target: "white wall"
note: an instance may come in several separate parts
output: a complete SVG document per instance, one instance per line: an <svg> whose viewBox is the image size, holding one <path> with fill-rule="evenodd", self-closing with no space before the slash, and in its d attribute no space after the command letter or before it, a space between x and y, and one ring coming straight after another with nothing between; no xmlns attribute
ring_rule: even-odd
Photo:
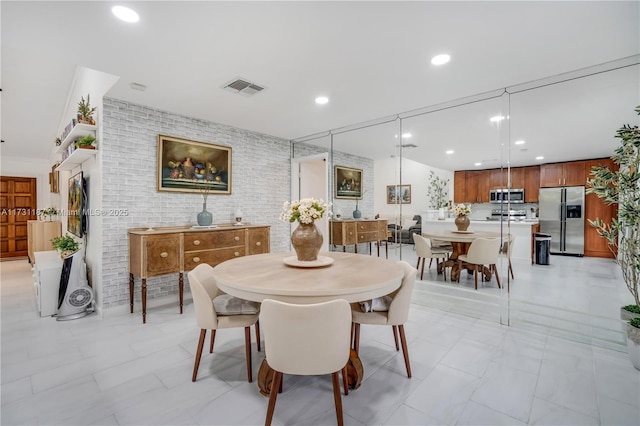
<svg viewBox="0 0 640 426"><path fill-rule="evenodd" d="M399 159L394 157L375 161L374 165L375 179L375 210L383 217L396 217L402 209L402 216L411 216L425 212L430 209L427 192L430 171L434 171L436 175L443 179L449 179L449 195L448 199L453 200L453 172L435 168L414 161L407 158ZM411 185L411 203L399 205L395 204L387 204L387 194L386 189L388 185L400 184L400 177L403 185Z"/></svg>

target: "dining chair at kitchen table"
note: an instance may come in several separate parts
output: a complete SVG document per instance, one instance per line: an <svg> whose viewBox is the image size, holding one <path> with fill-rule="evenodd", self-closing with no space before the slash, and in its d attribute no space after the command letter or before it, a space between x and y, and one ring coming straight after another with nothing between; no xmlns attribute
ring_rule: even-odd
<svg viewBox="0 0 640 426"><path fill-rule="evenodd" d="M331 374L332 378L335 407L338 425L343 425L342 401L340 391L339 372L346 376L346 367L350 353L351 313L349 303L342 298L315 304L291 304L266 298L262 303L260 317L264 332L266 361L274 372L270 392L265 425L271 425L283 374L302 375L320 375Z"/></svg>
<svg viewBox="0 0 640 426"><path fill-rule="evenodd" d="M474 271L475 288L477 291L478 280L477 278L478 272L483 272L484 265L488 265L490 269L495 275L498 287L501 288L499 277L496 265L499 256L500 246L500 238L476 238L470 245L466 255L458 255L457 262L458 270L461 271L463 267L463 262L468 268L472 267ZM458 274L458 283L460 280L460 274Z"/></svg>
<svg viewBox="0 0 640 426"><path fill-rule="evenodd" d="M260 303L252 302L234 297L223 292L217 287L212 272L213 268L207 264L201 264L188 273L188 279L193 299L197 323L201 330L197 349L192 377L192 383L196 380L207 330L211 330L210 353L213 352L214 342L217 329L244 327L245 333L245 346L248 382L252 382L251 342L250 331L250 326L255 324L257 344L258 351L260 351L260 342L259 319Z"/></svg>
<svg viewBox="0 0 640 426"><path fill-rule="evenodd" d="M416 269L420 269L420 264L422 260L422 265L420 279L423 280L424 267L425 261L428 257L430 260L429 268L431 265L431 260L436 259L436 269L438 268L440 259L444 262L452 251L445 247L433 247L430 239L424 237L418 234L413 234L414 245L418 259ZM446 269L443 264L442 272L444 281L446 281Z"/></svg>
<svg viewBox="0 0 640 426"><path fill-rule="evenodd" d="M511 255L513 247L515 240L515 235L511 234L507 234L507 240L503 241L503 245L500 249L500 255L505 256L508 260L508 272L511 276L512 279L515 279L512 266L511 259Z"/></svg>

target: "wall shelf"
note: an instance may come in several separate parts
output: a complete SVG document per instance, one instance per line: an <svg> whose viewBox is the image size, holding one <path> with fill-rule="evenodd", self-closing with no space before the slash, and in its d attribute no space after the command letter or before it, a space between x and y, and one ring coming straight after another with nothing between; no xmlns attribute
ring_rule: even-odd
<svg viewBox="0 0 640 426"><path fill-rule="evenodd" d="M56 169L58 171L69 171L86 161L90 158L95 156L99 150L93 149L77 148L73 153L62 162Z"/></svg>
<svg viewBox="0 0 640 426"><path fill-rule="evenodd" d="M57 148L56 153L61 154L65 151L70 144L77 139L87 135L91 135L95 136L97 128L97 126L88 124L78 123L65 138Z"/></svg>

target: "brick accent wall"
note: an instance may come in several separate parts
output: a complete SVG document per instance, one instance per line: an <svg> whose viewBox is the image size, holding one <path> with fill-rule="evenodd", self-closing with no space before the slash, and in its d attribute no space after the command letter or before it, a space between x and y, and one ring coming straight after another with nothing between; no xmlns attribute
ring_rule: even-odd
<svg viewBox="0 0 640 426"><path fill-rule="evenodd" d="M232 215L235 208L241 207L248 222L271 225L271 252L289 250L290 225L279 221L282 203L290 199L290 142L284 139L180 115L110 98L104 98L103 123L103 139L100 143L102 159L102 209L127 209L127 216L104 216L102 224L102 307L106 308L129 303L128 270L128 228L152 225L159 226L196 225L196 214L202 209L202 195L191 193L157 192L157 135L161 134L232 147L232 195L208 195L207 208L213 215L215 223L227 223L233 220ZM178 293L178 274L148 279L148 299ZM136 303L139 308L140 284L136 279Z"/></svg>

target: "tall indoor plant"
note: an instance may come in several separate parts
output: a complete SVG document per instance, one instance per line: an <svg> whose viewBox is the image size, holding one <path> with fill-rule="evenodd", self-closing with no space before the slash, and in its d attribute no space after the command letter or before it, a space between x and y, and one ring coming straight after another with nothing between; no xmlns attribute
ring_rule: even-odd
<svg viewBox="0 0 640 426"><path fill-rule="evenodd" d="M445 179L441 178L434 173L434 171L430 171L429 174L428 189L427 194L429 199L430 207L439 210L439 219L444 219L444 211L448 206L448 187L449 179Z"/></svg>
<svg viewBox="0 0 640 426"><path fill-rule="evenodd" d="M616 148L611 158L618 167L616 171L606 166L592 167L591 176L587 181L587 194L593 193L609 205L618 205L618 218L613 218L610 224L605 222L600 218L589 222L597 231L599 235L607 239L608 245L621 269L624 281L634 299L635 304L623 307L621 313L623 320L634 315L627 315L622 311L635 312L640 318L640 297L639 293L640 271L640 130L638 125L633 126L626 124L617 131L616 138L620 139L620 146ZM627 328L627 339L630 356L635 368L640 369L640 321L629 321ZM634 111L640 116L640 105Z"/></svg>

